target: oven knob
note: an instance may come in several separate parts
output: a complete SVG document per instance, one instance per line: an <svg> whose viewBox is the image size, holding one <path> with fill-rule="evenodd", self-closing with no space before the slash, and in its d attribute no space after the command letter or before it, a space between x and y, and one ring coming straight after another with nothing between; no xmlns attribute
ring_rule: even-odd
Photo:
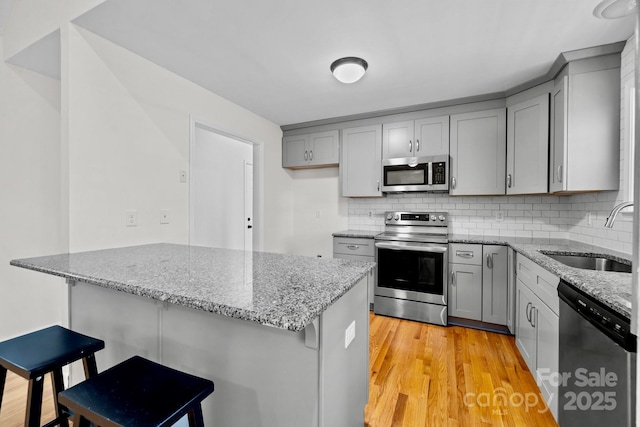
<svg viewBox="0 0 640 427"><path fill-rule="evenodd" d="M432 221L436 221L437 218L436 215L430 215L430 220Z"/></svg>
<svg viewBox="0 0 640 427"><path fill-rule="evenodd" d="M446 219L444 215L439 215L438 218L440 221L445 221L445 219Z"/></svg>
<svg viewBox="0 0 640 427"><path fill-rule="evenodd" d="M395 214L394 219L396 221L398 221L400 218L401 217L397 214Z"/></svg>
<svg viewBox="0 0 640 427"><path fill-rule="evenodd" d="M386 217L386 219L390 221L391 219L392 221L393 215L394 214L388 214Z"/></svg>

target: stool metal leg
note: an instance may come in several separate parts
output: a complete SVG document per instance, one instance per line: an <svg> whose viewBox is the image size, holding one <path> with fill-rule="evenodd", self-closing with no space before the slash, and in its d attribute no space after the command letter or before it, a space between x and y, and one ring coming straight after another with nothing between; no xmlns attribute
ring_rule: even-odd
<svg viewBox="0 0 640 427"><path fill-rule="evenodd" d="M86 379L92 378L92 377L97 375L97 367L94 353L91 353L82 359L84 368L85 376Z"/></svg>
<svg viewBox="0 0 640 427"><path fill-rule="evenodd" d="M36 378L29 380L28 395L27 402L25 426L30 427L40 427L42 400L43 391L44 375Z"/></svg>
<svg viewBox="0 0 640 427"><path fill-rule="evenodd" d="M61 427L69 427L67 419L66 410L63 406L58 403L58 393L64 390L64 385L62 373L62 368L57 368L52 372L53 382L54 408L55 410L56 420L58 420Z"/></svg>
<svg viewBox="0 0 640 427"><path fill-rule="evenodd" d="M192 427L204 427L203 415L201 406L200 404L198 405L188 412L188 416L189 426Z"/></svg>
<svg viewBox="0 0 640 427"><path fill-rule="evenodd" d="M6 377L7 373L7 371L4 367L0 366L0 409L2 406L2 402Z"/></svg>

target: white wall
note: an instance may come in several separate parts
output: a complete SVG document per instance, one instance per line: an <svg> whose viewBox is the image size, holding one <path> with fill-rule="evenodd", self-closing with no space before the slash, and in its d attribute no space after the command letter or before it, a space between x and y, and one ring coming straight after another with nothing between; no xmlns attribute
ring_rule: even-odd
<svg viewBox="0 0 640 427"><path fill-rule="evenodd" d="M264 144L265 162L264 177L264 250L287 252L292 233L292 194L290 178L280 165L281 147L281 131L278 126L174 74L96 35L72 25L69 30L69 52L70 248L71 252L154 242L188 243L189 221L188 184L179 183L179 170L189 170L189 119L191 115L231 134ZM132 209L138 210L138 227L125 227L125 212ZM172 223L162 226L159 221L160 209L170 209Z"/></svg>
<svg viewBox="0 0 640 427"><path fill-rule="evenodd" d="M50 33L56 19L61 20L61 80L57 81L4 63L0 63L0 134L2 183L0 193L3 208L0 214L0 340L54 323L65 324L66 302L65 285L62 279L9 266L9 259L154 242L188 242L188 184L179 183L178 170L188 170L190 115L197 117L227 132L261 144L258 148L265 160L264 167L254 169L264 193L262 210L263 250L290 253L293 231L293 199L292 178L281 167L281 131L278 126L101 38L65 22L63 6L71 16L86 5L76 0L49 2L39 11L40 0L19 0L6 29L10 42L0 38L0 57L7 57L2 47L9 45L15 52ZM138 209L138 228L125 228L126 209ZM160 209L171 209L171 225L161 225L159 219Z"/></svg>
<svg viewBox="0 0 640 427"><path fill-rule="evenodd" d="M8 261L17 258L63 252L63 240L60 234L61 209L60 198L60 82L0 61L0 189L0 327L0 340L61 321L64 295L62 291L63 282L56 278L10 266ZM0 36L0 57L2 57L2 40Z"/></svg>
<svg viewBox="0 0 640 427"><path fill-rule="evenodd" d="M300 255L333 257L332 233L348 229L348 199L340 197L339 184L339 168L296 170L289 172L293 179L293 194L294 198L293 215L293 239L291 243L291 252Z"/></svg>

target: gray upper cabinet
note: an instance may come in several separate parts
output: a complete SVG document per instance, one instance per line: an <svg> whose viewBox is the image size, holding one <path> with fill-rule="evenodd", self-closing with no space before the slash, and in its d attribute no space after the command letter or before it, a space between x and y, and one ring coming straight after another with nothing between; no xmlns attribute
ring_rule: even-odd
<svg viewBox="0 0 640 427"><path fill-rule="evenodd" d="M449 153L449 115L405 121L393 123L385 123L383 126L383 159L441 155L445 155Z"/></svg>
<svg viewBox="0 0 640 427"><path fill-rule="evenodd" d="M550 128L550 154L549 189L550 193L613 190L618 189L619 183L620 79L620 55L616 54L572 62L568 63L555 81L555 87L551 95Z"/></svg>
<svg viewBox="0 0 640 427"><path fill-rule="evenodd" d="M549 120L549 93L544 94L509 107L507 111L507 161L506 190L507 194L536 194L547 193L548 189Z"/></svg>
<svg viewBox="0 0 640 427"><path fill-rule="evenodd" d="M283 146L282 150L283 158L283 167L288 168L326 167L337 166L339 162L339 130L330 131L283 137Z"/></svg>
<svg viewBox="0 0 640 427"><path fill-rule="evenodd" d="M382 159L411 157L415 156L414 133L414 121L402 121L404 122L390 123L383 124L383 132Z"/></svg>
<svg viewBox="0 0 640 427"><path fill-rule="evenodd" d="M382 164L381 160L382 150L382 124L343 129L340 153L340 172L341 192L343 197L381 197L381 178Z"/></svg>
<svg viewBox="0 0 640 427"><path fill-rule="evenodd" d="M505 195L506 157L506 108L488 110L451 115L450 120L450 154L451 158L450 181L450 195Z"/></svg>

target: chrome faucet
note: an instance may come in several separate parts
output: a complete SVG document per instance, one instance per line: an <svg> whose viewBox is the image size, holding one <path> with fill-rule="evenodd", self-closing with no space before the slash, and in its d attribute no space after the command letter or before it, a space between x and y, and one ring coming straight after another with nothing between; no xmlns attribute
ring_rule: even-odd
<svg viewBox="0 0 640 427"><path fill-rule="evenodd" d="M633 206L634 202L623 202L614 207L606 220L605 224L603 225L607 228L612 228L614 224L616 217L620 211L628 207Z"/></svg>

